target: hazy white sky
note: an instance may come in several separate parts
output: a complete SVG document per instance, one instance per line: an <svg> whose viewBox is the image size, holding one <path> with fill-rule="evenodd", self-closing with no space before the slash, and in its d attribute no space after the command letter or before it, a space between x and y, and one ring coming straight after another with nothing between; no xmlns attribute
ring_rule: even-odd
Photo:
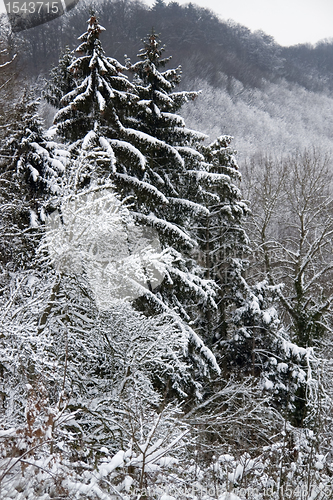
<svg viewBox="0 0 333 500"><path fill-rule="evenodd" d="M260 29L273 36L278 43L282 45L290 45L309 42L314 43L325 38L333 38L333 0L192 0L192 3L209 8L217 14L224 20L231 19L246 26L252 30ZM0 11L4 11L4 0L0 0ZM190 0L176 0L181 4L187 4ZM145 0L147 4L154 5L154 0Z"/></svg>

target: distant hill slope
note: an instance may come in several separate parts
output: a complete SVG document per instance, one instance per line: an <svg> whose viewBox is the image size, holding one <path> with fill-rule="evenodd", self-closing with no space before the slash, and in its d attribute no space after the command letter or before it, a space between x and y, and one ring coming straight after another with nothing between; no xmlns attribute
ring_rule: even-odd
<svg viewBox="0 0 333 500"><path fill-rule="evenodd" d="M263 80L274 81L281 77L304 86L310 90L333 90L333 41L320 43L316 46L302 45L286 48L279 46L272 37L261 31L252 32L247 28L236 23L221 20L209 10L193 5L181 6L176 2L171 2L167 5L161 0L157 0L153 8L149 8L139 0L102 0L95 3L95 8L102 24L107 30L103 37L103 45L107 54L116 57L121 61L126 54L135 59L142 38L154 27L167 47L167 52L173 55L174 62L183 64L185 78L197 77L206 79L212 84L219 86L219 76L221 72L240 81L244 86L259 87ZM81 0L75 8L67 14L53 21L10 37L10 43L19 45L21 64L26 73L34 74L48 71L51 65L57 63L61 51L68 45L75 49L78 36L84 31L88 14L94 1Z"/></svg>
<svg viewBox="0 0 333 500"><path fill-rule="evenodd" d="M305 148L313 148L320 149L324 154L333 152L333 97L324 93L310 91L299 85L282 80L277 83L267 82L259 89L245 88L237 79L232 82L233 89L230 93L223 87L217 88L209 85L205 80L195 82L197 88L202 89L202 93L198 98L196 104L190 103L183 108L183 115L189 127L201 130L208 134L211 140L222 134L228 134L234 136L233 146L238 150L240 164L248 158L260 153L272 155L279 158L297 150L301 151Z"/></svg>
<svg viewBox="0 0 333 500"><path fill-rule="evenodd" d="M158 0L151 9L139 1L125 0L103 0L95 4L101 24L108 30L101 36L105 53L123 62L125 53L134 61L141 46L141 40L153 27L160 35L166 46L166 55L173 55L172 66L181 64L183 69L183 87L188 89L201 88L205 91L198 100L185 108L184 113L189 123L214 137L221 133L228 133L235 136L235 143L243 158L260 150L276 154L280 154L306 146L318 145L326 150L333 148L333 41L321 42L315 46L306 45L284 48L278 45L273 38L262 32L252 32L245 27L235 23L222 21L210 11L191 4L182 7L176 2L170 2L167 6L162 0ZM14 52L15 46L19 54L16 68L24 78L48 73L51 66L56 64L60 54L66 45L75 48L77 44L77 37L84 31L91 2L81 0L75 9L58 19L14 36L1 29L1 36Z"/></svg>

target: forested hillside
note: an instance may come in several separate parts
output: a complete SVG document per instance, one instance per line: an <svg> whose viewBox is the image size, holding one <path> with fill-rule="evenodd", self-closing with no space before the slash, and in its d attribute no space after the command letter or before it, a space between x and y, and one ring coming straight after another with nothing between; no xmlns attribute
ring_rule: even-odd
<svg viewBox="0 0 333 500"><path fill-rule="evenodd" d="M99 15L105 19L105 26L109 33L108 39L105 43L105 49L121 60L125 54L134 58L140 46L140 41L153 26L160 34L173 57L174 65L182 64L186 83L195 77L206 80L211 84L219 86L221 73L237 80L247 87L259 87L265 81L277 82L282 76L289 82L299 84L309 90L318 91L332 90L332 75L333 53L332 42L328 40L319 43L315 46L307 45L300 45L288 48L279 46L270 35L260 31L252 32L247 28L238 24L221 20L210 11L192 4L184 7L174 2L165 3L161 0L157 0L154 7L150 9L143 2L123 1L99 2L97 8ZM86 22L86 13L90 7L90 3L81 1L77 7L65 15L48 23L11 36L3 26L1 32L2 38L7 40L12 51L16 47L22 47L19 56L21 67L28 75L46 74L52 65L57 64L61 52L67 44L71 49L75 48L75 39L82 23ZM5 23L4 15L1 23Z"/></svg>
<svg viewBox="0 0 333 500"><path fill-rule="evenodd" d="M205 9L159 1L150 9L140 2L114 0L91 5L83 1L68 14L49 23L14 35L2 17L0 68L0 500L187 499L245 500L332 499L333 454L332 409L333 250L332 117L331 42L282 49L271 37L219 19Z"/></svg>
<svg viewBox="0 0 333 500"><path fill-rule="evenodd" d="M240 162L258 152L276 155L315 145L328 151L332 148L331 139L332 135L333 43L329 40L313 45L301 45L287 48L279 46L272 37L262 32L253 33L246 27L218 19L211 11L192 5L183 8L175 2L165 3L159 0L151 10L141 2L122 1L98 2L97 10L108 32L104 50L124 63L126 56L135 60L142 39L154 26L173 58L173 66L182 65L182 79L181 88L204 91L197 101L196 106L184 111L187 121L214 138L217 134L226 133L235 136L235 146L240 154ZM20 79L46 77L51 67L57 65L59 58L67 46L71 49L75 48L75 40L86 20L89 4L81 1L79 5L65 16L43 25L14 35L6 28L5 17L2 18L1 45L7 48L7 54L1 58L6 61L17 52L15 68L18 92L21 86ZM216 100L220 105L213 106Z"/></svg>

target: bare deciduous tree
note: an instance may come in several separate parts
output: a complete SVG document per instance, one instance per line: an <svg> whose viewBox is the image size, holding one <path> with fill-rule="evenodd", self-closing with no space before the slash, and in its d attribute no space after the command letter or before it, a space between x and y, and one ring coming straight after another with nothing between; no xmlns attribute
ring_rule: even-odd
<svg viewBox="0 0 333 500"><path fill-rule="evenodd" d="M287 159L275 160L268 158L260 158L258 162L252 162L247 166L246 175L247 193L252 203L253 216L249 225L249 229L258 259L254 264L253 271L260 274L267 274L272 284L282 282L284 286L280 293L280 301L298 345L305 347L313 345L315 341L331 329L331 301L333 296L330 284L332 279L333 261L332 252L333 238L333 212L332 177L330 159L314 150L295 154Z"/></svg>

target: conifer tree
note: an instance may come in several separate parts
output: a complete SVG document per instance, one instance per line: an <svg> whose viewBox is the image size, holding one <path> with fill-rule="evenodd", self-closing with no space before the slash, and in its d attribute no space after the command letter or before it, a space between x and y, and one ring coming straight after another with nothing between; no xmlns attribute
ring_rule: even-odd
<svg viewBox="0 0 333 500"><path fill-rule="evenodd" d="M96 130L99 136L104 134L110 137L114 134L118 135L122 127L121 119L126 113L127 107L131 105L135 96L130 93L132 86L128 79L121 72L126 69L116 60L105 56L99 37L101 32L106 30L98 24L96 16L92 15L88 22L88 30L78 38L81 42L75 51L79 56L69 65L68 70L76 80L77 84L74 89L64 95L61 101L61 108L55 117L58 132L65 138L72 142L84 139L88 132ZM106 133L106 126L109 132Z"/></svg>
<svg viewBox="0 0 333 500"><path fill-rule="evenodd" d="M189 271L196 265L189 252L196 244L188 231L190 217L194 221L198 212L207 213L207 209L195 200L190 199L187 192L187 177L191 175L191 169L199 168L203 157L196 149L190 147L191 141L196 145L205 136L187 130L181 117L163 111L162 124L165 133L152 135L152 126L147 119L151 103L139 94L150 92L149 88L145 89L146 82L132 84L120 72L126 69L115 60L105 57L99 38L103 29L92 15L88 25L88 31L79 38L84 42L77 49L82 55L71 64L70 68L78 77L78 86L61 100L64 106L56 115L55 120L58 133L73 142L72 151L80 144L80 151L77 155L76 172L82 172L82 184L104 178L111 178L122 198L132 196L133 215L140 224L152 227L157 230L163 248L172 247L176 264L170 268L162 295L155 294L149 298L161 307L164 301L186 317L177 293L184 298L184 289L189 289L196 301L211 302L213 293L210 284ZM168 83L163 100L170 104L161 108L171 111L190 97L184 92L168 97L173 85ZM171 70L168 77L171 81L175 79L177 72ZM193 178L197 183L197 177L194 173ZM168 81L162 77L163 83Z"/></svg>
<svg viewBox="0 0 333 500"><path fill-rule="evenodd" d="M311 348L302 348L290 340L290 334L281 321L278 314L278 300L282 285L274 286L268 284L268 279L250 286L242 274L242 263L240 259L234 259L229 268L230 286L234 301L232 306L226 311L229 327L228 336L219 342L219 354L223 356L223 373L232 372L242 378L249 375L257 379L261 388L270 396L272 405L278 409L294 425L302 425L312 404L310 393L318 383L314 376L317 361Z"/></svg>
<svg viewBox="0 0 333 500"><path fill-rule="evenodd" d="M45 219L48 204L47 199L52 195L59 194L61 187L61 175L65 167L66 153L58 149L56 144L47 140L44 134L42 121L38 115L39 100L34 97L33 93L27 90L23 94L16 107L16 114L12 122L8 124L6 137L1 152L3 160L1 168L1 192L2 230L3 237L1 241L3 248L2 254L6 262L11 261L15 265L20 263L23 259L26 263L30 260L35 246L33 232L29 232L29 228L36 229Z"/></svg>
<svg viewBox="0 0 333 500"><path fill-rule="evenodd" d="M50 77L47 83L46 89L43 93L43 95L49 104L59 109L61 107L60 102L61 98L76 87L76 81L73 75L69 70L69 68L74 59L73 54L68 45L59 60L58 66L57 66L50 71Z"/></svg>
<svg viewBox="0 0 333 500"><path fill-rule="evenodd" d="M230 273L236 258L241 262L249 251L249 241L243 226L244 220L249 211L247 204L243 201L239 186L241 177L236 160L236 153L231 146L231 136L221 136L203 150L206 161L207 172L205 181L213 186L211 196L205 201L209 210L209 215L199 220L198 235L207 278L212 279L219 285L218 308L214 314L208 311L204 325L207 341L211 345L226 337L228 328L226 316L226 309L235 301L233 281Z"/></svg>
<svg viewBox="0 0 333 500"><path fill-rule="evenodd" d="M162 58L165 47L161 45L158 35L152 29L152 33L143 40L144 47L140 50L138 56L141 60L134 64L128 64L128 68L135 76L134 82L136 85L136 89L140 97L140 106L136 123L145 132L151 135L170 144L179 145L183 145L186 141L193 142L194 137L196 139L205 137L204 135L193 131L187 130L181 117L175 114L180 109L183 104L189 100L193 100L198 96L198 92L190 92L186 91L178 92L174 92L175 86L181 82L181 67L161 71L170 61L172 57Z"/></svg>
<svg viewBox="0 0 333 500"><path fill-rule="evenodd" d="M198 92L174 91L175 87L180 81L180 68L161 71L171 59L162 57L165 48L161 44L158 36L154 31L143 40L144 46L138 55L141 60L133 65L129 64L129 70L135 74L134 81L140 100L137 104L138 112L132 126L143 132L153 135L178 152L182 159L182 163L171 161L170 157L161 147L148 156L149 162L147 170L151 178L151 182L155 181L157 175L160 180L159 187L167 197L169 203L163 210L164 216L179 226L184 227L188 233L197 241L198 233L196 229L198 220L209 215L208 205L212 198L216 199L214 192L216 185L224 184L224 178L218 174L211 176L209 172L210 165L206 161L204 154L205 150L203 143L206 136L201 133L187 128L183 119L177 112L186 101L193 100L198 96ZM215 309L215 303L202 303L196 309L196 327L200 327L200 319L202 311ZM190 256L194 266L199 254L192 252ZM179 275L172 272L170 274L173 281L181 279ZM198 274L203 277L202 269L198 268Z"/></svg>
<svg viewBox="0 0 333 500"><path fill-rule="evenodd" d="M43 122L38 114L38 110L40 99L34 97L32 92L26 91L23 95L17 107L17 115L12 123L8 125L7 139L4 145L4 150L11 159L7 165L6 170L14 174L21 184L21 188L25 189L25 198L33 203L38 198L47 193L52 194L59 194L60 188L59 184L60 180L58 174L63 172L64 166L60 159L64 160L55 143L48 141L44 133Z"/></svg>
<svg viewBox="0 0 333 500"><path fill-rule="evenodd" d="M203 179L203 172L208 168L204 163L204 157L201 152L205 135L197 131L188 129L183 119L177 112L186 101L193 100L198 96L198 92L174 92L175 86L180 83L180 67L159 72L172 58L161 58L165 48L161 45L158 35L153 32L143 40L144 47L137 56L142 60L128 67L135 75L134 81L140 100L137 104L137 112L133 123L133 127L158 139L164 146L147 153L148 164L147 171L150 177L150 182L156 184L168 198L169 204L162 209L166 217L191 232L192 225L200 215L208 215L205 198L210 195L211 186L204 186ZM177 161L170 155L170 147L178 154Z"/></svg>

